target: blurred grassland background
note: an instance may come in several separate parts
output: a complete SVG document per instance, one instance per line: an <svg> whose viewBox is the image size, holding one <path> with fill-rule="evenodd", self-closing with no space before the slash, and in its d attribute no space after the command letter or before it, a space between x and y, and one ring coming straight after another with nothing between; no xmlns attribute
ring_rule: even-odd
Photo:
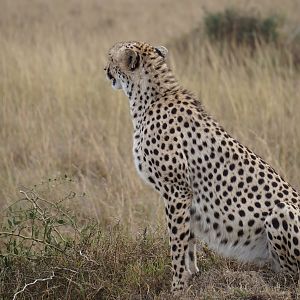
<svg viewBox="0 0 300 300"><path fill-rule="evenodd" d="M108 49L117 41L140 40L154 44L167 46L169 50L169 61L180 83L197 95L206 108L230 133L265 159L289 182L299 190L300 185L300 73L287 46L295 40L300 24L300 2L296 0L266 0L262 1L216 0L212 1L196 0L177 1L171 0L136 1L132 0L43 1L39 0L0 0L0 210L4 209L21 197L19 190L42 184L49 186L44 194L47 199L55 198L56 182L66 175L72 179L72 189L84 194L74 205L70 200L69 207L76 213L86 219L94 219L104 226L119 223L132 233L143 231L145 227L164 226L164 214L163 203L157 194L144 184L137 176L132 157L132 129L127 98L119 91L113 91L103 72ZM281 24L279 31L280 39L278 48L271 44L261 44L253 51L245 46L237 48L229 44L217 45L204 34L204 17L209 12L223 12L227 7L261 16L277 15Z"/></svg>

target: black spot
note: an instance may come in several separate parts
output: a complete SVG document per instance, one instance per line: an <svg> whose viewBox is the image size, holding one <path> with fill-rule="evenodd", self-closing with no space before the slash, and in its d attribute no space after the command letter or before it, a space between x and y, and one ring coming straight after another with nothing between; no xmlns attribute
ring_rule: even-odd
<svg viewBox="0 0 300 300"><path fill-rule="evenodd" d="M254 211L254 208L252 206L248 206L248 210L250 211Z"/></svg>
<svg viewBox="0 0 300 300"><path fill-rule="evenodd" d="M243 236L244 232L243 230L239 230L238 233L239 238L240 237Z"/></svg>
<svg viewBox="0 0 300 300"><path fill-rule="evenodd" d="M278 229L279 227L279 223L277 219L278 218L273 218L272 220L272 224L275 229Z"/></svg>
<svg viewBox="0 0 300 300"><path fill-rule="evenodd" d="M233 153L233 158L234 160L238 160L239 156L235 153L234 155Z"/></svg>
<svg viewBox="0 0 300 300"><path fill-rule="evenodd" d="M219 218L220 214L218 212L214 212L214 216L217 220Z"/></svg>
<svg viewBox="0 0 300 300"><path fill-rule="evenodd" d="M282 222L282 225L285 231L289 230L288 229L288 225L286 221L284 219Z"/></svg>
<svg viewBox="0 0 300 300"><path fill-rule="evenodd" d="M244 210L241 210L238 212L241 217L244 217L245 215L245 214Z"/></svg>
<svg viewBox="0 0 300 300"><path fill-rule="evenodd" d="M172 205L171 204L170 210L171 214L174 214L175 210L175 207Z"/></svg>
<svg viewBox="0 0 300 300"><path fill-rule="evenodd" d="M251 188L253 192L254 192L258 191L258 187L256 186L252 186L252 188Z"/></svg>
<svg viewBox="0 0 300 300"><path fill-rule="evenodd" d="M251 183L253 179L251 178L253 177L248 176L246 179L247 183Z"/></svg>
<svg viewBox="0 0 300 300"><path fill-rule="evenodd" d="M229 220L233 221L235 219L233 214L229 214L228 216Z"/></svg>
<svg viewBox="0 0 300 300"><path fill-rule="evenodd" d="M182 217L178 217L177 222L179 224L181 224L183 220L183 218Z"/></svg>
<svg viewBox="0 0 300 300"><path fill-rule="evenodd" d="M232 172L235 168L235 164L230 164L229 168Z"/></svg>
<svg viewBox="0 0 300 300"><path fill-rule="evenodd" d="M258 228L255 230L255 234L258 235L260 232L261 234L262 228Z"/></svg>
<svg viewBox="0 0 300 300"><path fill-rule="evenodd" d="M229 233L233 231L233 227L231 226L226 226L227 233L228 231Z"/></svg>
<svg viewBox="0 0 300 300"><path fill-rule="evenodd" d="M152 177L148 177L148 179L151 183L155 184L155 182L153 178Z"/></svg>
<svg viewBox="0 0 300 300"><path fill-rule="evenodd" d="M260 178L258 181L259 186L260 185L264 184L264 179Z"/></svg>
<svg viewBox="0 0 300 300"><path fill-rule="evenodd" d="M237 182L236 181L236 176L232 176L231 179L231 183Z"/></svg>
<svg viewBox="0 0 300 300"><path fill-rule="evenodd" d="M269 199L273 196L272 195L271 193L266 193L266 195L265 195L267 199Z"/></svg>
<svg viewBox="0 0 300 300"><path fill-rule="evenodd" d="M252 227L254 225L255 221L252 219L248 221L248 226Z"/></svg>
<svg viewBox="0 0 300 300"><path fill-rule="evenodd" d="M219 226L218 223L213 223L213 228L214 230L218 229Z"/></svg>
<svg viewBox="0 0 300 300"><path fill-rule="evenodd" d="M185 232L181 233L179 237L181 241L182 240L185 238L186 234L184 233Z"/></svg>
<svg viewBox="0 0 300 300"><path fill-rule="evenodd" d="M293 237L293 241L294 245L296 245L297 246L299 242L298 238L297 237Z"/></svg>
<svg viewBox="0 0 300 300"><path fill-rule="evenodd" d="M238 188L241 189L243 188L244 184L244 182L242 181L238 184Z"/></svg>
<svg viewBox="0 0 300 300"><path fill-rule="evenodd" d="M261 204L258 202L256 202L254 203L257 208L261 208Z"/></svg>

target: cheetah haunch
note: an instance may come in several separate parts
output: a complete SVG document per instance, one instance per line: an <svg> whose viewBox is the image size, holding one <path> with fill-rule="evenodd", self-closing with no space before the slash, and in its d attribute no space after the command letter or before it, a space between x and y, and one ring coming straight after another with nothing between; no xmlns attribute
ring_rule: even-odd
<svg viewBox="0 0 300 300"><path fill-rule="evenodd" d="M202 106L191 93L181 87L175 79L166 62L167 49L163 47L154 47L144 42L122 42L115 45L109 50L106 73L114 88L123 90L128 97L134 130L133 150L135 165L141 177L158 191L164 199L170 240L173 273L172 290L177 293L186 287L190 276L197 272L195 239L196 235L211 248L223 255L236 258L245 262L270 263L275 271L282 271L295 275L299 273L300 259L300 195L286 182L261 158L233 138L216 122L207 114Z"/></svg>

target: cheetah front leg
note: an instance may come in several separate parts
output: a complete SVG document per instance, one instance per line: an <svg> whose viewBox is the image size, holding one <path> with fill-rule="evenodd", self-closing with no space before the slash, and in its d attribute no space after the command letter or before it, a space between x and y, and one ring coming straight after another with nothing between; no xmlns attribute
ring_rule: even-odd
<svg viewBox="0 0 300 300"><path fill-rule="evenodd" d="M193 217L196 211L194 206L190 206L190 219L191 217L190 224L190 233L188 243L188 250L186 254L186 265L188 269L192 276L193 275L199 272L199 270L197 264L197 260L196 253L197 255L196 240L195 235L196 229L196 225L195 218Z"/></svg>
<svg viewBox="0 0 300 300"><path fill-rule="evenodd" d="M190 208L191 199L183 199L179 200L169 196L165 196L165 202L167 218L168 228L170 239L171 254L173 274L172 287L172 292L176 294L179 293L187 287L189 278L191 277L191 273L189 269L189 265L187 263L187 258L189 254L189 246L191 245L190 234L190 213L189 206Z"/></svg>

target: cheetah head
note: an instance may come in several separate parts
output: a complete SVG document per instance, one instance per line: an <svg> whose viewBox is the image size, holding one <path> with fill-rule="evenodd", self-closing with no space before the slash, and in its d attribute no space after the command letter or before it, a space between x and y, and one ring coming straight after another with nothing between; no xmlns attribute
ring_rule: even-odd
<svg viewBox="0 0 300 300"><path fill-rule="evenodd" d="M105 68L107 79L111 81L112 87L115 89L123 89L125 93L131 83L140 83L146 78L150 71L149 68L153 68L164 63L168 51L164 46L154 47L146 43L140 42L121 42L114 45L108 52L108 63Z"/></svg>

